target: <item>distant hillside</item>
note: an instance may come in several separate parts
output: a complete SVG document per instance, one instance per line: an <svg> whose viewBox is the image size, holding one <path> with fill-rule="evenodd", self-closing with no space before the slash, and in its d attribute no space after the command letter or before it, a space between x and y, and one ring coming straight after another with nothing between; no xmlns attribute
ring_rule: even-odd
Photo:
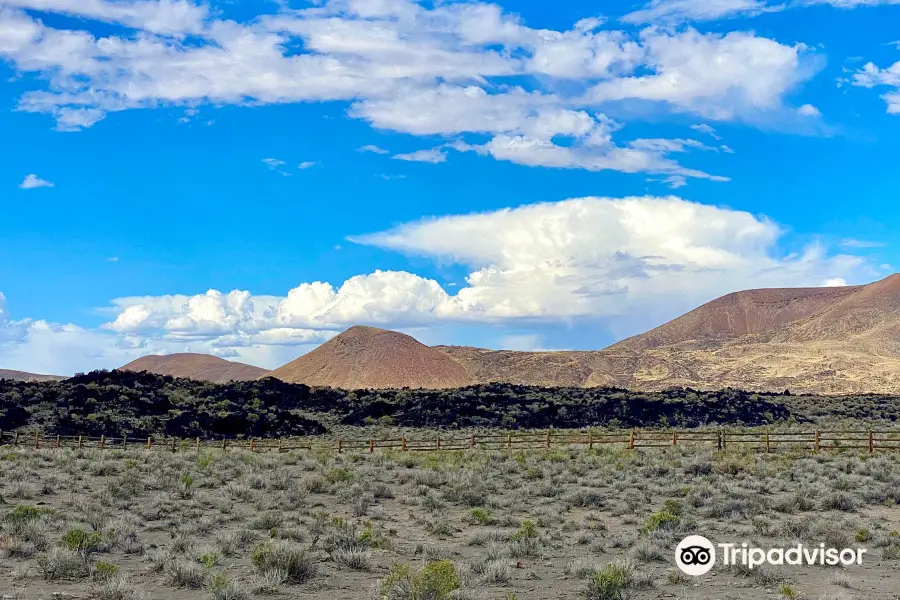
<svg viewBox="0 0 900 600"><path fill-rule="evenodd" d="M739 292L720 297L666 324L596 352L527 352L493 351L461 347L435 347L462 365L474 382L507 381L525 385L617 386L634 390L660 390L680 385L709 390L727 387L771 391L789 389L796 392L828 394L893 393L900 391L900 274L867 285L833 288L762 289Z"/></svg>
<svg viewBox="0 0 900 600"><path fill-rule="evenodd" d="M268 373L265 369L241 363L226 360L211 355L191 353L178 353L167 355L153 355L142 357L123 366L118 370L138 372L145 371L156 374L187 378L218 383L225 383L229 381L246 381L253 380Z"/></svg>
<svg viewBox="0 0 900 600"><path fill-rule="evenodd" d="M4 379L18 381L58 381L66 379L66 377L62 376L35 374L19 371L4 369L0 369L0 380Z"/></svg>
<svg viewBox="0 0 900 600"><path fill-rule="evenodd" d="M470 379L463 367L446 355L419 342L405 334L371 327L355 326L308 353L268 374L273 377L292 383L348 389L403 387L432 389L461 387L470 383Z"/></svg>

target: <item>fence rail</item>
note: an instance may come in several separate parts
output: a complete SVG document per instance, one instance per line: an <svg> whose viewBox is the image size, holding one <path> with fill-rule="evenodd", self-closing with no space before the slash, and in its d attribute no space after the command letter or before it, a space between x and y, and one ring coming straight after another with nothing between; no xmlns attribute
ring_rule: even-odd
<svg viewBox="0 0 900 600"><path fill-rule="evenodd" d="M458 434L445 437L438 435L426 438L353 439L312 437L304 438L228 439L106 437L46 435L39 432L28 433L0 431L0 446L27 447L39 450L65 448L112 450L130 449L163 450L175 452L210 450L241 450L255 452L285 452L295 450L327 450L339 452L375 452L380 449L418 452L479 449L496 450L532 450L576 446L598 447L615 446L631 449L689 446L704 446L724 450L734 447L767 452L788 448L817 452L829 450L866 450L870 455L878 451L900 450L900 431L875 430L753 431L706 430L634 430L617 432L586 430L549 430L545 432L472 434L463 438Z"/></svg>

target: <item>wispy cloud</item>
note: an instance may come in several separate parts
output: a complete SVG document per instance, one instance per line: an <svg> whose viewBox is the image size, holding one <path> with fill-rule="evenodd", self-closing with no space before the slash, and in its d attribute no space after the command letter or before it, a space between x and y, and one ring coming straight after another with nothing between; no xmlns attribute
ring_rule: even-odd
<svg viewBox="0 0 900 600"><path fill-rule="evenodd" d="M33 189L47 187L55 187L52 182L40 178L35 174L28 174L19 185L19 188L24 189Z"/></svg>
<svg viewBox="0 0 900 600"><path fill-rule="evenodd" d="M286 162L282 160L274 158L265 158L261 161L269 167L269 169L277 172L285 176L291 175L282 169L286 164Z"/></svg>
<svg viewBox="0 0 900 600"><path fill-rule="evenodd" d="M379 154L388 154L389 151L379 147L375 145L366 145L357 149L357 151L364 152L369 152Z"/></svg>
<svg viewBox="0 0 900 600"><path fill-rule="evenodd" d="M320 163L317 162L319 161L304 161L299 164L297 168L301 170L305 170L310 168Z"/></svg>
<svg viewBox="0 0 900 600"><path fill-rule="evenodd" d="M436 148L434 149L421 150L410 153L398 154L392 157L395 159L413 162L422 162L434 164L446 162L447 158L446 153Z"/></svg>
<svg viewBox="0 0 900 600"><path fill-rule="evenodd" d="M711 125L705 124L700 124L692 125L691 129L708 135L717 141L722 139L717 133L715 129Z"/></svg>
<svg viewBox="0 0 900 600"><path fill-rule="evenodd" d="M852 238L845 238L840 242L840 246L844 248L855 248L860 249L885 247L887 244L883 242L860 240Z"/></svg>

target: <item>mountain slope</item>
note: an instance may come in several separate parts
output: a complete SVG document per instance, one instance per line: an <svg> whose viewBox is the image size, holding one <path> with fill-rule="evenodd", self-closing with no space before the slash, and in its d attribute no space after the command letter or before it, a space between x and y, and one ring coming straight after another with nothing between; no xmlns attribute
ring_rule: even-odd
<svg viewBox="0 0 900 600"><path fill-rule="evenodd" d="M453 347L437 347L462 365L475 382L503 381L539 385L618 386L638 390L658 390L674 386L688 386L701 389L733 387L763 391L788 390L815 393L897 393L900 389L900 274L868 285L847 287L750 290L721 297L659 327L600 351L528 353Z"/></svg>
<svg viewBox="0 0 900 600"><path fill-rule="evenodd" d="M232 380L239 381L247 381L256 379L268 373L265 369L232 361L209 355L192 353L178 353L167 355L152 355L142 357L123 366L118 370L131 371L148 371L156 374L210 381L217 383L224 383Z"/></svg>
<svg viewBox="0 0 900 600"><path fill-rule="evenodd" d="M62 376L35 374L19 371L4 369L0 369L0 380L5 379L17 381L60 381L66 379L66 377Z"/></svg>
<svg viewBox="0 0 900 600"><path fill-rule="evenodd" d="M444 354L419 342L408 335L371 327L355 326L301 357L273 371L269 375L290 383L302 383L312 386L327 386L346 389L405 387L434 389L460 387L470 384L470 379L463 367Z"/></svg>

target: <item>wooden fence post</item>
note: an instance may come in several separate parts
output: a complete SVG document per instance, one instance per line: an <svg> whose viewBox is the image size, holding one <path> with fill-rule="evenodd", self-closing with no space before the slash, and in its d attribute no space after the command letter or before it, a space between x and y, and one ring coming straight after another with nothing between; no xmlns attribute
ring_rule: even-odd
<svg viewBox="0 0 900 600"><path fill-rule="evenodd" d="M196 452L199 453L200 451L200 439L198 436L196 439Z"/></svg>
<svg viewBox="0 0 900 600"><path fill-rule="evenodd" d="M227 438L223 438L222 445L222 451L225 452L227 451Z"/></svg>
<svg viewBox="0 0 900 600"><path fill-rule="evenodd" d="M375 441L370 439L369 442L370 453L374 453L375 443Z"/></svg>
<svg viewBox="0 0 900 600"><path fill-rule="evenodd" d="M126 450L127 448L127 435L123 436L123 450Z"/></svg>
<svg viewBox="0 0 900 600"><path fill-rule="evenodd" d="M278 443L278 452L279 454L282 453L283 449L283 439L281 438L279 438Z"/></svg>
<svg viewBox="0 0 900 600"><path fill-rule="evenodd" d="M476 435L474 434L472 434L471 439L471 447L474 448L476 447Z"/></svg>
<svg viewBox="0 0 900 600"><path fill-rule="evenodd" d="M147 439L147 443L146 447L149 452L152 448L152 439L153 438L149 437Z"/></svg>
<svg viewBox="0 0 900 600"><path fill-rule="evenodd" d="M820 448L820 433L818 429L815 430L814 441L814 448L815 452L819 452Z"/></svg>
<svg viewBox="0 0 900 600"><path fill-rule="evenodd" d="M873 431L870 429L868 433L868 450L869 454L873 454L874 450L874 438Z"/></svg>
<svg viewBox="0 0 900 600"><path fill-rule="evenodd" d="M507 449L511 449L512 438L511 434L508 434L507 443Z"/></svg>
<svg viewBox="0 0 900 600"><path fill-rule="evenodd" d="M722 447L722 451L727 449L727 434L724 428L721 432Z"/></svg>
<svg viewBox="0 0 900 600"><path fill-rule="evenodd" d="M436 447L437 445L437 450L440 450L441 448L441 442L440 433L439 435L438 433Z"/></svg>
<svg viewBox="0 0 900 600"><path fill-rule="evenodd" d="M551 444L551 428L548 428L546 438L546 448L550 450Z"/></svg>
<svg viewBox="0 0 900 600"><path fill-rule="evenodd" d="M14 445L17 446L18 444L19 434L18 430L16 433L15 431L14 441Z"/></svg>
<svg viewBox="0 0 900 600"><path fill-rule="evenodd" d="M589 450L593 450L593 432L592 428L589 428L588 436L589 440L588 442L589 444Z"/></svg>
<svg viewBox="0 0 900 600"><path fill-rule="evenodd" d="M407 439L404 437L402 437L401 442L402 447L402 451L407 451Z"/></svg>
<svg viewBox="0 0 900 600"><path fill-rule="evenodd" d="M632 429L629 433L629 437L628 448L630 449L634 449L635 445L635 435L633 430Z"/></svg>
<svg viewBox="0 0 900 600"><path fill-rule="evenodd" d="M61 444L61 440L59 435L57 435L56 438L56 448L59 449Z"/></svg>
<svg viewBox="0 0 900 600"><path fill-rule="evenodd" d="M78 437L78 448L81 449L83 448L83 438L80 434Z"/></svg>
<svg viewBox="0 0 900 600"><path fill-rule="evenodd" d="M99 447L101 451L104 449L105 443L105 436L101 435L100 443Z"/></svg>
<svg viewBox="0 0 900 600"><path fill-rule="evenodd" d="M343 450L343 446L342 439L339 439L338 442L338 451L339 455Z"/></svg>
<svg viewBox="0 0 900 600"><path fill-rule="evenodd" d="M174 453L176 452L176 442L174 438L173 438L171 442L171 452Z"/></svg>
<svg viewBox="0 0 900 600"><path fill-rule="evenodd" d="M673 430L673 447L676 446L677 446L678 439L677 434L677 430Z"/></svg>
<svg viewBox="0 0 900 600"><path fill-rule="evenodd" d="M34 445L35 449L39 449L40 447L39 434L36 430L34 438Z"/></svg>
<svg viewBox="0 0 900 600"><path fill-rule="evenodd" d="M765 431L765 437L766 453L770 453L770 439L768 426Z"/></svg>
<svg viewBox="0 0 900 600"><path fill-rule="evenodd" d="M254 444L254 440L251 438L249 441L249 447L251 452L254 452L255 445Z"/></svg>

